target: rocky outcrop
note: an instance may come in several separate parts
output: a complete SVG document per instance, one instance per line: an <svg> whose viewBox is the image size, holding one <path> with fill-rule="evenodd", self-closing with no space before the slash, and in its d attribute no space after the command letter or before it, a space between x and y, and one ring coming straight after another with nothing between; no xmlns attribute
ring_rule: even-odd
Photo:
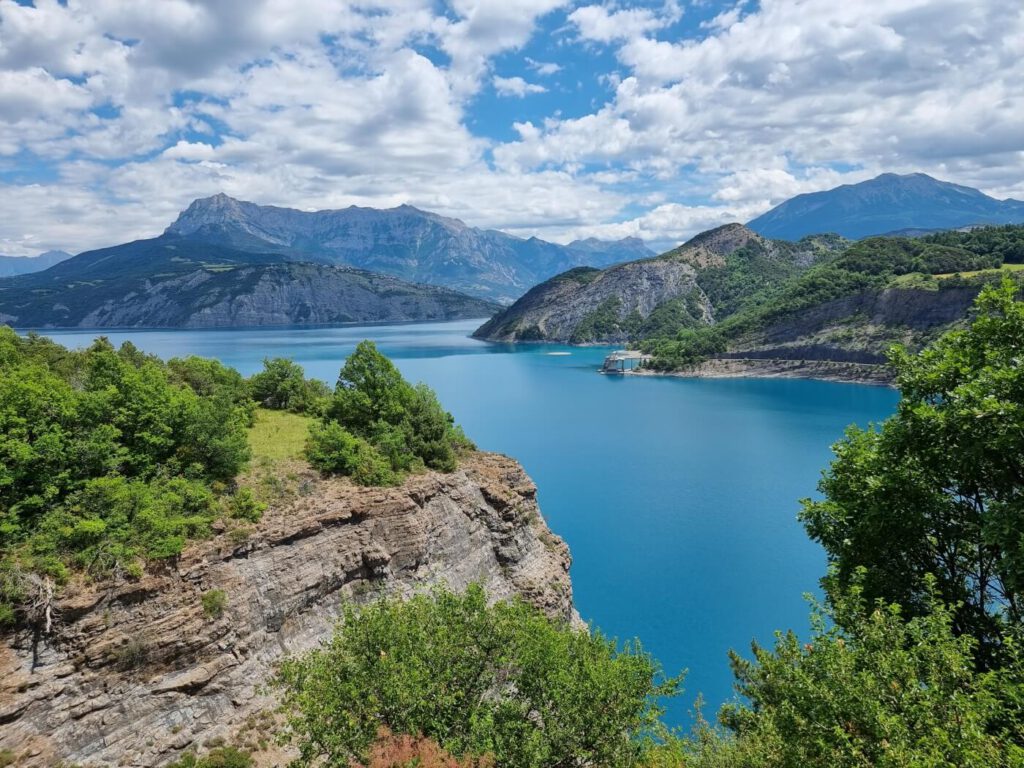
<svg viewBox="0 0 1024 768"><path fill-rule="evenodd" d="M604 270L576 269L554 278L533 289L508 309L498 314L474 333L475 338L501 342L540 341L567 343L601 342L620 343L628 340L630 335L625 320L633 315L641 320L648 318L656 308L667 302L694 294L694 306L702 316L710 312L695 281L696 271L690 263L673 260L646 260ZM586 333L586 324L599 325L593 334ZM607 315L606 322L601 322L601 315Z"/></svg>
<svg viewBox="0 0 1024 768"><path fill-rule="evenodd" d="M480 581L495 599L521 595L551 615L576 622L568 571L570 559L566 545L547 528L538 510L535 485L515 461L494 454L474 454L451 474L430 473L413 477L399 489L365 489L343 481L313 481L309 494L267 512L262 522L245 537L224 535L188 548L176 563L129 582L72 588L56 603L56 623L49 637L6 636L0 650L0 751L10 750L21 766L53 765L60 761L88 765L160 766L188 747L234 736L255 713L274 705L273 693L265 687L279 658L314 647L330 635L340 607L347 602L364 602L386 594L407 594L443 582L457 589ZM221 590L226 603L218 616L204 610L203 596Z"/></svg>
<svg viewBox="0 0 1024 768"><path fill-rule="evenodd" d="M729 351L715 357L727 359L800 362L827 361L864 365L884 365L890 345L900 344L912 350L920 349L943 333L965 323L980 288L976 286L952 286L935 289L895 288L859 293L817 305L747 334L730 344ZM804 371L813 371L815 366L802 366Z"/></svg>
<svg viewBox="0 0 1024 768"><path fill-rule="evenodd" d="M781 247L739 224L729 224L698 235L683 245L656 258L641 259L601 270L580 268L559 275L534 288L508 308L495 316L474 333L475 338L501 342L542 341L569 343L623 343L646 337L663 325L658 318L675 326L711 324L716 309L701 285L701 277L709 270L721 271L730 255L749 248L751 258L758 258L767 263L775 262L786 271L798 262L805 267L813 258L812 251Z"/></svg>

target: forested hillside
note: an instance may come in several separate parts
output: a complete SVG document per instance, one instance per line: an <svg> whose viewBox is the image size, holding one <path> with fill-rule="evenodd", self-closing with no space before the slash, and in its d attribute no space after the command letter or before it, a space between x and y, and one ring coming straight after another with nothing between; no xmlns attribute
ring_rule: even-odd
<svg viewBox="0 0 1024 768"><path fill-rule="evenodd" d="M748 292L710 327L695 327L645 338L640 347L655 355L654 368L672 371L717 355L799 357L810 350L832 359L882 363L889 344L903 343L917 350L946 330L964 322L972 302L980 287L1007 274L1013 276L1024 264L1024 226L985 227L967 232L943 232L921 238L869 238L849 245L835 259L826 260L795 277Z"/></svg>

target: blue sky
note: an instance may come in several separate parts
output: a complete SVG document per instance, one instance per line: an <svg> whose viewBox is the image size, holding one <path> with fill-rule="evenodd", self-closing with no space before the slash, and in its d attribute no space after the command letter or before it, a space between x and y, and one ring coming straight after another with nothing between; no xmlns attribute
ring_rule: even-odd
<svg viewBox="0 0 1024 768"><path fill-rule="evenodd" d="M1024 8L1018 0L872 0L856 4L823 0L579 2L568 0L162 0L143 4L117 0L0 0L0 253L24 255L52 248L78 251L159 233L191 199L221 192L252 201L310 209L409 203L478 225L556 240L634 235L663 247L727 221L746 221L794 194L861 180L885 171L928 173L1003 197L1024 197Z"/></svg>

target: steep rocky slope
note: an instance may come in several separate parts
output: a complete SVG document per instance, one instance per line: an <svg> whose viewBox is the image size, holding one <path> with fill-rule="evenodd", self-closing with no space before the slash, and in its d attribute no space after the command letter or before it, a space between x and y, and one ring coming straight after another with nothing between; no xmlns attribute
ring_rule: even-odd
<svg viewBox="0 0 1024 768"><path fill-rule="evenodd" d="M769 275L777 271L779 280L815 259L815 247L797 248L768 241L742 225L730 224L704 233L659 257L639 260L601 270L583 268L571 270L535 287L509 308L500 312L473 334L478 338L494 341L548 341L574 343L622 343L656 334L663 326L681 327L711 324L718 309L701 279L727 269L727 259L735 254L738 263L758 261Z"/></svg>
<svg viewBox="0 0 1024 768"><path fill-rule="evenodd" d="M483 317L492 313L498 305L442 287L412 284L393 277L345 267L293 262L277 254L248 252L166 236L80 254L43 272L0 281L0 321L18 327L234 327L272 325L431 320Z"/></svg>
<svg viewBox="0 0 1024 768"><path fill-rule="evenodd" d="M463 222L406 205L386 210L357 207L335 210L307 211L253 204L221 194L194 201L167 230L169 234L241 250L278 252L300 260L345 265L396 276L409 281L445 286L488 299L509 302L540 281L572 267L584 265L599 267L654 254L633 237L615 243L588 239L564 246L534 238L523 239L498 231L473 228Z"/></svg>
<svg viewBox="0 0 1024 768"><path fill-rule="evenodd" d="M467 458L455 473L415 475L398 489L362 489L345 481L302 478L307 494L268 512L248 536L224 535L189 548L173 565L133 582L72 588L56 604L54 629L46 636L7 635L0 646L0 751L10 750L21 766L54 765L61 761L90 765L156 766L164 764L186 748L245 733L254 714L273 706L273 695L264 685L281 656L311 648L329 636L340 605L348 601L364 602L383 594L404 594L444 582L456 589L480 581L496 599L519 594L551 615L575 621L566 545L548 530L537 507L535 486L515 460L482 452ZM202 594L222 589L227 602L220 616L204 614Z"/></svg>

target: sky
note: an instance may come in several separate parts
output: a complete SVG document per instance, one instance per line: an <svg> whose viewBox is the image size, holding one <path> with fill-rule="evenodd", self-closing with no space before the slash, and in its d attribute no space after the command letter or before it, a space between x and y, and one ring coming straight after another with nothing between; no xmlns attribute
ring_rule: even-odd
<svg viewBox="0 0 1024 768"><path fill-rule="evenodd" d="M144 0L0 0L0 254L25 255L56 248L75 252L159 234L191 200L221 192L246 201L308 209L411 204L480 226L564 242L580 237L640 237L655 245L672 245L714 225L749 219L796 194L864 180L883 172L920 172L981 189L994 196L1024 198L1024 4L1017 0L693 0L582 2L559 0Z"/></svg>

